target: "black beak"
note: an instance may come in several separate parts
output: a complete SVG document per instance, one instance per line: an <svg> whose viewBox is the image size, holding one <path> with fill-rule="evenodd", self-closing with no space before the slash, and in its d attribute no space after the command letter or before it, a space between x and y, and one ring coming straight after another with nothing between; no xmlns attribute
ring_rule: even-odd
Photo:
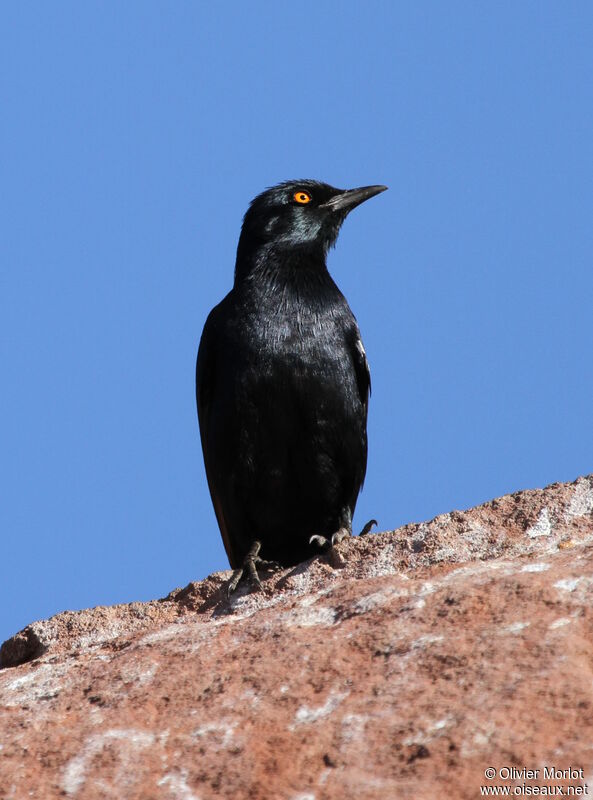
<svg viewBox="0 0 593 800"><path fill-rule="evenodd" d="M328 208L334 211L344 211L347 213L363 202L380 193L386 190L389 187L382 185L373 185L344 191L330 199L320 207Z"/></svg>

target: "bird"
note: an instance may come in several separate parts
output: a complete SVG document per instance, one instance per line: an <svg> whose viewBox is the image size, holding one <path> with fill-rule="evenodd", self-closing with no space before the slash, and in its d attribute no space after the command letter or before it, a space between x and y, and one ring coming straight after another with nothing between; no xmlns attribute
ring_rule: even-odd
<svg viewBox="0 0 593 800"><path fill-rule="evenodd" d="M254 197L245 214L238 243L232 289L207 317L200 341L196 365L196 398L201 442L209 490L221 535L233 574L228 586L229 596L243 579L248 579L253 589L261 589L260 572L293 566L313 556L312 545L330 548L352 533L352 517L365 476L367 461L367 414L371 386L369 366L356 318L327 268L327 256L349 211L388 188L382 184L342 190L316 180L305 179L281 182Z"/></svg>

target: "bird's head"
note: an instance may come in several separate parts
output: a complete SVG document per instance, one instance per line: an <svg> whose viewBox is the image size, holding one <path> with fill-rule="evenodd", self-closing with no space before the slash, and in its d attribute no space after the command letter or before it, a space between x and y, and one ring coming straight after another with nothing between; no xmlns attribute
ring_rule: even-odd
<svg viewBox="0 0 593 800"><path fill-rule="evenodd" d="M306 253L324 260L328 250L336 241L341 225L349 212L364 201L385 190L386 186L376 185L347 190L338 189L324 183L308 179L284 182L268 189L256 197L251 203L245 215L237 252L237 274L255 260L262 254L272 251L279 254L293 251Z"/></svg>

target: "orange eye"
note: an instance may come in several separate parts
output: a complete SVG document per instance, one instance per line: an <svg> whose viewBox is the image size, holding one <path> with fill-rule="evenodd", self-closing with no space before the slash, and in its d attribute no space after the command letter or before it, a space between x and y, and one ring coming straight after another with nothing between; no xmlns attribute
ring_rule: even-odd
<svg viewBox="0 0 593 800"><path fill-rule="evenodd" d="M310 202L312 198L307 192L303 191L298 191L294 193L293 197L296 202L300 204L306 204Z"/></svg>

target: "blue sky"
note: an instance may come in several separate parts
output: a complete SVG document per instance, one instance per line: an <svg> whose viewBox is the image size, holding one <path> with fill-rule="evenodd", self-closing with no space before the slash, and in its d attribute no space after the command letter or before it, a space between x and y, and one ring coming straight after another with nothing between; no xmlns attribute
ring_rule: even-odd
<svg viewBox="0 0 593 800"><path fill-rule="evenodd" d="M354 211L345 224L328 264L358 318L372 369L369 467L354 527L375 516L384 530L514 491L591 473L593 169L593 6L584 2L321 2L312 3L66 2L4 5L2 10L0 164L1 329L2 399L0 458L1 477L0 642L31 621L68 609L156 598L228 566L207 492L194 407L194 362L207 311L230 289L241 217L250 199L267 185L292 177L315 177L344 188L384 182L391 190Z"/></svg>

